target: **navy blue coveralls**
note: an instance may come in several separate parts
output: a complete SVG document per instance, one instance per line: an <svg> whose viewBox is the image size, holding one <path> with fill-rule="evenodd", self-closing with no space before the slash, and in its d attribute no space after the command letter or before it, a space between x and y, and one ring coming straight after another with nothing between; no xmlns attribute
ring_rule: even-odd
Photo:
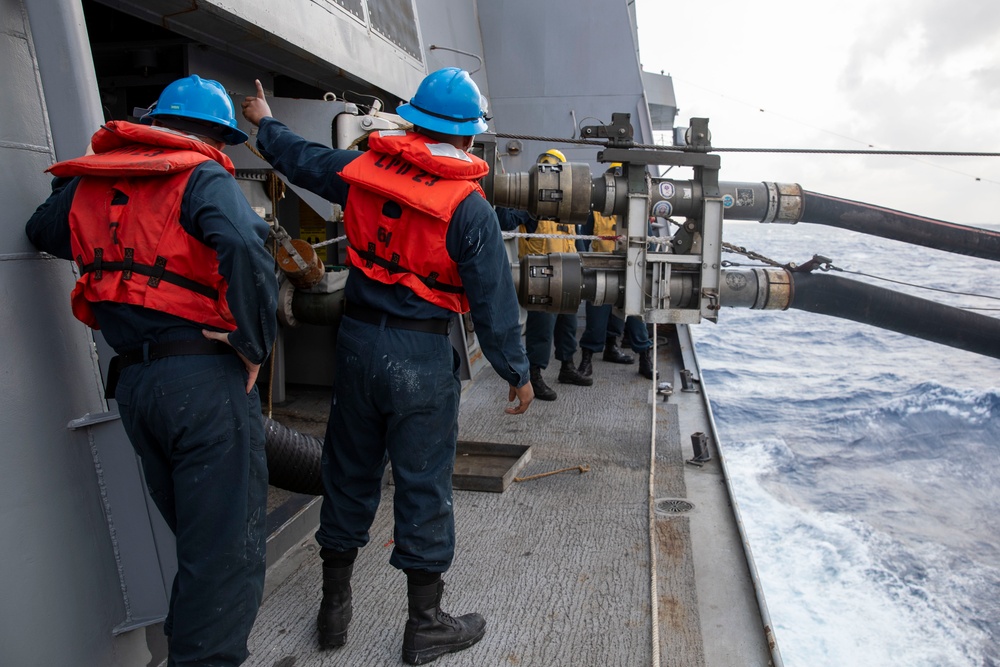
<svg viewBox="0 0 1000 667"><path fill-rule="evenodd" d="M575 313L551 313L529 309L525 325L525 344L530 365L546 369L555 343L555 356L558 361L572 360L577 348L576 336L577 328L577 317ZM534 233L537 228L537 221L525 211L498 206L497 213L502 231L513 231L523 224L527 233Z"/></svg>
<svg viewBox="0 0 1000 667"><path fill-rule="evenodd" d="M415 320L449 320L453 313L422 299L405 286L379 283L354 270L346 283L347 316L341 322L337 339L334 390L323 455L324 500L317 540L326 551L347 552L365 545L380 500L382 476L387 460L391 461L394 479L394 548L389 562L398 569L441 573L448 569L454 557L455 540L451 480L457 441L460 388L458 355L445 335L385 326L387 317ZM521 344L516 297L496 214L484 198L473 192L457 206L446 234L448 256L456 261L482 351L498 374L510 384L518 388L529 381L528 364ZM340 205L349 205L349 186L337 175L359 152L333 149L303 139L273 118L261 119L256 145L267 160L293 183ZM379 324L364 322L349 316L352 304L383 313Z"/></svg>
<svg viewBox="0 0 1000 667"><path fill-rule="evenodd" d="M125 431L140 458L150 495L176 537L178 567L164 630L170 639L168 665L236 666L247 658L246 643L262 598L265 567L267 475L264 432L258 390L246 393L247 372L236 354L167 357L123 367L115 394ZM273 259L264 247L269 227L250 207L234 178L213 160L195 167L182 199L181 223L185 230L217 251L220 274L228 280L227 301L238 327L229 337L231 345L255 364L266 359L276 333L277 288ZM203 341L202 325L165 313L131 305L102 302L92 306L106 340L118 353L156 343L190 340ZM25 229L34 247L63 259L72 259L68 216L79 179L56 179L51 196L37 209Z"/></svg>
<svg viewBox="0 0 1000 667"><path fill-rule="evenodd" d="M624 320L614 314L610 304L595 306L587 301L586 306L586 326L583 334L580 339L580 347L596 353L604 350L608 336L620 337L627 328L629 335L628 344L634 352L641 352L651 348L652 344L646 324L638 316L629 316Z"/></svg>
<svg viewBox="0 0 1000 667"><path fill-rule="evenodd" d="M612 304L596 306L587 301L585 308L586 312L586 327L579 343L581 348L597 353L604 350L608 336L620 337L627 328L629 335L629 344L636 353L652 348L652 343L646 325L641 318L634 316L628 316L625 320L613 314ZM593 235L594 221L592 213L581 230L583 235Z"/></svg>

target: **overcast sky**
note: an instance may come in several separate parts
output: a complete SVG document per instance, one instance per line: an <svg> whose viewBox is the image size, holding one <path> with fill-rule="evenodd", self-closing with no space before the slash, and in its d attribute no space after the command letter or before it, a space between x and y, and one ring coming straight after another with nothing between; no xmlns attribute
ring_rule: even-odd
<svg viewBox="0 0 1000 667"><path fill-rule="evenodd" d="M841 0L832 4L783 0L709 0L681 2L673 0L636 0L642 65L645 70L672 74L679 112L677 124L686 126L690 117L708 117L715 147L808 148L1000 152L1000 3L995 0ZM1000 158L781 155L722 153L722 180L797 182L810 190L969 225L1000 223Z"/></svg>

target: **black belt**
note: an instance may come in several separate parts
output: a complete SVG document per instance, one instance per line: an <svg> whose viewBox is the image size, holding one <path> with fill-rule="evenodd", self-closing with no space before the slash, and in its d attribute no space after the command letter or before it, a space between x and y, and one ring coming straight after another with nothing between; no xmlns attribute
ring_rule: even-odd
<svg viewBox="0 0 1000 667"><path fill-rule="evenodd" d="M236 354L235 350L229 345L220 341L205 339L193 339L155 343L151 343L140 348L136 348L124 351L111 359L108 371L108 377L105 390L105 398L113 398L121 370L126 367L147 361L152 361L171 356Z"/></svg>
<svg viewBox="0 0 1000 667"><path fill-rule="evenodd" d="M235 353L234 347L220 341L207 339L186 340L152 343L146 346L125 351L117 355L118 367L122 368L146 361L151 361L170 356L191 355L213 355Z"/></svg>
<svg viewBox="0 0 1000 667"><path fill-rule="evenodd" d="M393 316L379 310L348 303L345 307L345 316L360 321L376 325L383 325L387 327L443 335L448 335L452 320L436 319L412 319Z"/></svg>

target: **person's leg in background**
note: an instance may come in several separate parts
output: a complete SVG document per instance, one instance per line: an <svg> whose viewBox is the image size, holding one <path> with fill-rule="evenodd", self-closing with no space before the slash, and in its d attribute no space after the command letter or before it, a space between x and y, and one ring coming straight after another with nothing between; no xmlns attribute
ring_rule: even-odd
<svg viewBox="0 0 1000 667"><path fill-rule="evenodd" d="M611 304L595 306L587 302L586 307L586 329L580 340L582 356L579 368L580 373L588 378L593 373L592 360L593 354L603 351L603 359L611 363L630 364L634 362L633 357L621 351L618 343L624 324L621 319L613 315Z"/></svg>
<svg viewBox="0 0 1000 667"><path fill-rule="evenodd" d="M557 398L556 392L545 383L542 372L547 366L551 357L553 341L553 331L556 319L556 315L542 311L533 311L528 311L525 329L525 345L530 367L530 379L535 396L538 400L551 401Z"/></svg>
<svg viewBox="0 0 1000 667"><path fill-rule="evenodd" d="M648 379L652 379L653 375L651 353L652 344L646 324L639 318L635 316L628 316L625 321L625 327L629 334L630 344L632 349L639 357L639 366L638 373Z"/></svg>
<svg viewBox="0 0 1000 667"><path fill-rule="evenodd" d="M555 355L557 360L561 362L561 366L558 381L565 384L574 384L580 386L589 386L593 384L592 378L582 375L578 370L573 360L577 346L576 336L577 326L577 313L563 313L556 315L554 328Z"/></svg>
<svg viewBox="0 0 1000 667"><path fill-rule="evenodd" d="M611 363L624 364L630 364L634 363L634 357L624 352L621 348L620 344L625 326L625 321L621 318L615 315L613 311L609 311L609 316L603 356L603 360Z"/></svg>

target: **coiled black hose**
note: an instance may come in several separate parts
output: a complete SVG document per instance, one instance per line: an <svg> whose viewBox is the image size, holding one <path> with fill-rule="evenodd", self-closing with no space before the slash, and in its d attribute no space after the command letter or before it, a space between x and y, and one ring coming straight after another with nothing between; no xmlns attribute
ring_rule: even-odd
<svg viewBox="0 0 1000 667"><path fill-rule="evenodd" d="M321 464L323 441L315 437L301 433L264 416L264 421L269 482L272 486L297 493L312 495L323 495L321 472Z"/></svg>

